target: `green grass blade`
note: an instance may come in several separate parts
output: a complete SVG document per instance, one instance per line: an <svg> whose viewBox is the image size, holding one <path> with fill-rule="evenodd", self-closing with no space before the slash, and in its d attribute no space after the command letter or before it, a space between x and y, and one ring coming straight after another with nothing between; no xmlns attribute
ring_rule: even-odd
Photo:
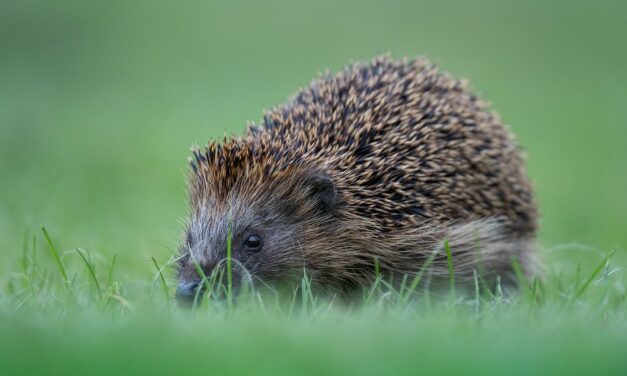
<svg viewBox="0 0 627 376"><path fill-rule="evenodd" d="M367 306L371 301L374 295L378 292L380 284L381 284L382 278L381 276L378 276L375 280L372 286L369 290L364 300L364 306Z"/></svg>
<svg viewBox="0 0 627 376"><path fill-rule="evenodd" d="M31 277L31 281L34 275L35 276L37 272L37 257L36 259L37 251L37 234L33 232L32 237L32 243L31 248L32 246L31 253L31 271L30 269Z"/></svg>
<svg viewBox="0 0 627 376"><path fill-rule="evenodd" d="M76 251L80 256L87 268L92 280L93 280L94 284L96 287L100 300L102 300L103 296L102 290L95 273L94 267L87 259L83 253L83 251L82 253L78 247Z"/></svg>
<svg viewBox="0 0 627 376"><path fill-rule="evenodd" d="M216 268L212 274L211 282L206 275L199 263L195 259L193 262L195 270L197 274L201 280L199 286L196 290L192 306L192 310L196 309L200 302L201 295L202 289L200 286L205 285L205 291L207 299L209 300L214 288L215 276L214 276Z"/></svg>
<svg viewBox="0 0 627 376"><path fill-rule="evenodd" d="M586 290L599 273L604 269L615 252L615 250L612 250L595 269L593 272L588 278L585 283L581 286L577 292L574 297L575 300L579 298Z"/></svg>
<svg viewBox="0 0 627 376"><path fill-rule="evenodd" d="M449 273L450 281L450 291L453 297L455 297L455 277L454 273L452 257L452 253L450 248L448 239L445 239L444 244L447 260L447 265Z"/></svg>
<svg viewBox="0 0 627 376"><path fill-rule="evenodd" d="M111 286L113 279L113 273L114 269L117 259L117 254L114 254L109 271L107 281L107 288L108 290Z"/></svg>
<svg viewBox="0 0 627 376"><path fill-rule="evenodd" d="M162 271L154 257L151 257L153 264L154 264L160 279L163 291L167 301L170 302L170 296L168 290L167 284L164 277L162 273Z"/></svg>
<svg viewBox="0 0 627 376"><path fill-rule="evenodd" d="M309 292L308 291L307 285L308 279L306 271L304 269L304 274L302 279L301 280L301 305L302 313L304 314L307 310L308 301L307 296Z"/></svg>
<svg viewBox="0 0 627 376"><path fill-rule="evenodd" d="M63 278L67 289L69 290L71 287L71 283L65 268L61 259L46 229L42 225L42 231L47 242L54 259Z"/></svg>
<svg viewBox="0 0 627 376"><path fill-rule="evenodd" d="M226 261L227 267L227 300L228 304L229 312L232 312L233 305L232 286L233 288L232 271L232 215L229 211L228 225L227 230L227 257Z"/></svg>
<svg viewBox="0 0 627 376"><path fill-rule="evenodd" d="M29 266L28 253L30 237L29 236L28 230L25 230L23 237L22 252L21 256L20 257L20 263L22 271L22 273L26 276L30 275L29 274L28 269L29 271Z"/></svg>
<svg viewBox="0 0 627 376"><path fill-rule="evenodd" d="M426 270L430 268L440 250L436 247L431 253L427 259L423 264L414 278L411 284L407 290L404 296L401 297L402 304L405 305L409 300L409 299L419 284Z"/></svg>
<svg viewBox="0 0 627 376"><path fill-rule="evenodd" d="M478 319L479 316L480 298L480 291L478 275L476 269L473 269L473 275L475 294L475 315Z"/></svg>
<svg viewBox="0 0 627 376"><path fill-rule="evenodd" d="M292 294L291 301L288 309L287 318L291 319L293 314L293 313L296 303L299 287L300 286L295 285L293 289Z"/></svg>
<svg viewBox="0 0 627 376"><path fill-rule="evenodd" d="M517 280L520 286L524 289L527 294L530 294L531 286L530 288L529 282L527 278L517 257L513 257L512 260L512 267L514 271Z"/></svg>
<svg viewBox="0 0 627 376"><path fill-rule="evenodd" d="M33 284L34 264L34 260L29 256L30 244L30 235L27 229L24 233L22 254L20 258L22 273L27 280L27 284L31 294L35 293Z"/></svg>

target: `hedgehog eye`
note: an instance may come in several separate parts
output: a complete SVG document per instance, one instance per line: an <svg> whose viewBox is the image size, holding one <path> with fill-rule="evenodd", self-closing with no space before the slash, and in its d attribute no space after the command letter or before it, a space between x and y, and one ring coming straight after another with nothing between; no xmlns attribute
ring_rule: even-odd
<svg viewBox="0 0 627 376"><path fill-rule="evenodd" d="M261 244L261 237L255 234L252 234L246 239L245 244L246 247L252 250L256 250L260 248Z"/></svg>

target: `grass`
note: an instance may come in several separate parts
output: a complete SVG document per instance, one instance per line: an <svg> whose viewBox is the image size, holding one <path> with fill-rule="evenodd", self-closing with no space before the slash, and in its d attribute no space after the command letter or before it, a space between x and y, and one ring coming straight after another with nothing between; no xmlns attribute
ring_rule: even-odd
<svg viewBox="0 0 627 376"><path fill-rule="evenodd" d="M453 264L452 253L450 248L448 239L445 239L444 244L445 253L446 253L448 272L449 270L450 286L450 291L453 296L455 296L455 277L453 268ZM477 271L473 271L475 276ZM476 277L475 280L476 282Z"/></svg>
<svg viewBox="0 0 627 376"><path fill-rule="evenodd" d="M71 289L71 283L69 279L66 271L62 261L48 233L44 227L42 227L42 231L47 242L50 248L50 252L51 252L54 258L65 283L67 290Z"/></svg>
<svg viewBox="0 0 627 376"><path fill-rule="evenodd" d="M522 2L431 0L281 2L277 1L183 2L147 1L37 2L0 2L0 319L0 374L172 374L176 373L295 374L625 374L627 334L625 270L627 263L627 173L626 128L627 74L627 1L526 1ZM353 305L314 294L306 277L296 289L278 294L257 289L233 297L228 285L230 267L202 277L207 292L190 310L178 309L173 299L176 284L171 263L183 227L176 220L186 214L184 173L190 145L242 131L246 121L260 119L262 109L278 104L323 69L336 70L352 59L367 59L389 50L395 57L426 55L457 77L467 77L476 91L493 104L528 153L527 164L540 204L542 218L538 252L546 271L539 277L526 280L515 260L522 288L516 295L485 287L479 272L468 292L456 286L436 294L425 289L431 257L416 276L408 276L397 289L379 277ZM455 249L445 249L449 270L455 270Z"/></svg>
<svg viewBox="0 0 627 376"><path fill-rule="evenodd" d="M227 290L226 292L229 311L232 311L233 307L233 286L232 263L232 220L230 212L229 215L228 223L227 240L227 249L226 262L227 284Z"/></svg>
<svg viewBox="0 0 627 376"><path fill-rule="evenodd" d="M292 291L282 292L265 289L244 289L234 298L222 272L202 277L207 289L190 310L177 308L172 293L176 285L171 264L161 265L153 256L154 274L151 283L146 284L128 277L115 279L115 257L95 264L87 251L57 252L51 235L45 230L26 241L22 271L11 274L0 304L0 335L11 340L0 347L0 361L11 374L91 373L105 374L112 369L132 373L137 371L166 374L181 368L189 372L250 372L268 374L300 372L304 374L341 373L351 370L364 374L395 373L474 371L483 374L527 374L563 372L585 374L592 371L604 374L622 374L627 366L623 350L627 342L627 299L623 269L612 261L613 252L608 252L593 269L581 267L579 273L569 270L555 270L525 283L522 292L506 294L498 287L491 292L481 284L476 274L474 285L468 292L430 291L424 282L430 264L439 252L455 254L449 246L433 253L407 287L395 288L381 277L355 301L348 301L316 296L307 274ZM45 263L37 238L45 238L54 257ZM43 351L43 357L36 362L29 361L27 354ZM45 352L54 348L58 349L56 357Z"/></svg>
<svg viewBox="0 0 627 376"><path fill-rule="evenodd" d="M283 303L288 302L288 318L294 312L296 297L301 299L297 309L312 319L322 311L322 307L332 310L355 309L362 311L377 309L414 313L425 309L425 301L435 299L439 306L463 312L468 305L499 310L529 306L541 309L552 307L596 306L604 318L613 315L623 316L627 300L623 277L623 268L612 263L613 251L608 252L595 267L585 273L580 266L575 274L570 270L553 271L534 277L531 282L520 273L521 291L504 294L500 286L496 286L493 291L480 282L476 272L472 293L455 295L455 285L451 284L449 293L428 289L429 266L439 253L453 254L449 246L445 245L444 250L435 249L406 288L403 283L397 288L380 275L371 287L364 290L363 299L335 302L335 299L318 299L311 287L311 281L305 272L300 284L287 294L273 290L243 289L235 301L230 277L224 283L224 275L228 276L228 261L226 274L218 268L210 276L206 276L200 267L196 269L206 285L206 294L196 297L207 303L203 306L197 303L196 308L223 309L225 318L236 314L233 310L233 304L237 303L237 308L267 311L270 306L275 310L268 313L286 316ZM22 262L23 271L13 273L8 282L7 294L3 295L5 307L19 312L29 306L59 311L80 307L89 309L94 302L102 302L105 295L101 286L106 286L105 292L115 286L130 285L131 281L113 280L116 255L112 258L109 269L106 273L106 283L101 283L95 264L80 248L75 250L85 267L86 272L81 273L78 262L74 262L75 270L68 272L47 231L43 228L42 235L47 241L55 263L41 264L41 258L29 257ZM164 302L174 304L172 291L175 285L173 257L163 267L152 257L155 272L151 283L140 293L148 299L142 299L129 292L127 299L120 299L111 308L124 315L133 312L128 302L132 299L136 307L159 305ZM43 251L37 248L37 242L33 240L31 248L26 243L25 250L33 256ZM155 288L162 290L161 299L155 297ZM451 281L454 281L454 271L451 264ZM72 281L73 289L67 288L68 281ZM68 258L72 253L68 252L63 255ZM130 291L119 287L117 291Z"/></svg>

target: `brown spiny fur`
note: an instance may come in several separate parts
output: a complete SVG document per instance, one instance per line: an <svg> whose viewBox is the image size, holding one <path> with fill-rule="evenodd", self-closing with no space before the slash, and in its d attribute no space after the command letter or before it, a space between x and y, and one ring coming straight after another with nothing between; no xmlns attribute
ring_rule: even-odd
<svg viewBox="0 0 627 376"><path fill-rule="evenodd" d="M193 171L189 182L191 214L179 269L180 278L184 281L194 278L190 260L196 260L208 271L225 258L227 226L232 228L235 256L253 277L279 282L301 277L304 268L317 285L344 291L373 281L376 259L385 275L415 274L433 250L441 250L444 239L449 240L457 281L462 284L472 281L473 269L492 281L498 275L512 281L511 261L515 257L527 268L536 229L537 210L518 146L497 115L469 90L466 83L439 72L426 60L396 61L381 56L370 63L357 63L334 75L326 75L314 81L288 102L266 113L261 124L250 126L247 135L208 144L205 150L195 150L191 163ZM260 233L265 240L261 252L236 248L249 233ZM443 250L429 269L432 279L449 277Z"/></svg>

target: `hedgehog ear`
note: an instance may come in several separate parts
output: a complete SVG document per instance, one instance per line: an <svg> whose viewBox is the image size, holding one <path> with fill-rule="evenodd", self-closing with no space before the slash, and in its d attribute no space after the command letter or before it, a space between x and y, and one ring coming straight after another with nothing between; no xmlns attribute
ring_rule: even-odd
<svg viewBox="0 0 627 376"><path fill-rule="evenodd" d="M316 175L309 178L306 184L309 190L309 195L316 203L317 208L324 212L330 212L336 204L337 196L335 185L329 177L322 175Z"/></svg>

